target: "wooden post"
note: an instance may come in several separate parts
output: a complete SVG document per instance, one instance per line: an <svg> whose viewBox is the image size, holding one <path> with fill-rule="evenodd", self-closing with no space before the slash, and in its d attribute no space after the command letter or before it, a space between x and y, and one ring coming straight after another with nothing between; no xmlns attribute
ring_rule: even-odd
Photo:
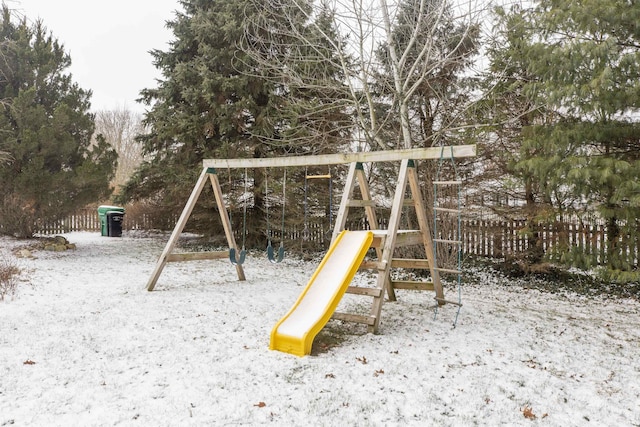
<svg viewBox="0 0 640 427"><path fill-rule="evenodd" d="M379 289L386 289L389 298L392 302L396 300L395 293L391 284L390 277L390 269L397 236L406 189L409 159L403 159L401 163L397 184L392 204L392 209L390 214L388 227L380 261L385 268L379 272L376 285ZM373 325L369 326L369 332L377 332L379 327L382 304L384 299L384 294L379 298L375 298L371 310L371 316L376 318Z"/></svg>
<svg viewBox="0 0 640 427"><path fill-rule="evenodd" d="M413 163L408 169L407 174L411 192L415 204L415 208L418 222L421 233L426 256L429 263L429 268L433 283L436 299L440 305L444 305L444 294L438 270L435 264L434 248L433 241L431 237L431 232L426 214L426 207L423 200L419 184L417 173Z"/></svg>
<svg viewBox="0 0 640 427"><path fill-rule="evenodd" d="M184 228L189 217L199 197L206 182L207 174L207 168L204 167L191 194L160 257L157 262L152 274L147 285L147 290L152 291L167 262L167 258L173 250L181 233Z"/></svg>
<svg viewBox="0 0 640 427"><path fill-rule="evenodd" d="M364 169L361 163L356 165L356 176L363 200L367 201L371 201L372 199L366 176L364 172ZM375 206L368 204L364 206L367 219L369 223L370 229L375 230L379 229L379 225L376 214L375 210ZM379 260L382 256L382 250L379 246L375 248L377 256Z"/></svg>
<svg viewBox="0 0 640 427"><path fill-rule="evenodd" d="M333 234L332 235L331 243L333 243L341 231L345 228L349 207L349 201L353 194L356 175L357 162L355 162L350 164L350 165L344 188L338 213L336 217Z"/></svg>
<svg viewBox="0 0 640 427"><path fill-rule="evenodd" d="M228 212L224 203L224 200L217 174L212 169L208 169L210 181L212 186L216 202L222 222L223 227L229 247L234 249L236 254L239 253L238 249L232 229ZM238 279L242 281L246 280L242 265L237 263L235 263Z"/></svg>
<svg viewBox="0 0 640 427"><path fill-rule="evenodd" d="M203 167L209 167L221 169L248 168L297 167L338 164L395 161L414 159L436 159L440 158L442 147L428 147L422 148L361 152L286 157L264 158L222 159L203 159ZM476 145L459 145L445 148L452 151L452 157L458 158L467 157L474 157L476 153Z"/></svg>

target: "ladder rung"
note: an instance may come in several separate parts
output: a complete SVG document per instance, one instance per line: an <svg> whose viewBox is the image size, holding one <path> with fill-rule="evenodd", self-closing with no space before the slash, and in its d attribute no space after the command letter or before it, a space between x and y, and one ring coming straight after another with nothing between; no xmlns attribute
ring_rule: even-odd
<svg viewBox="0 0 640 427"><path fill-rule="evenodd" d="M370 260L365 260L360 264L359 269L362 270L370 269L373 270L384 270L386 265L383 262Z"/></svg>
<svg viewBox="0 0 640 427"><path fill-rule="evenodd" d="M331 177L331 175L330 174L327 174L323 175L308 175L304 178L309 179L330 179Z"/></svg>
<svg viewBox="0 0 640 427"><path fill-rule="evenodd" d="M347 206L350 207L367 207L371 206L375 207L375 201L371 200L356 200L352 199L347 202Z"/></svg>
<svg viewBox="0 0 640 427"><path fill-rule="evenodd" d="M435 212L436 211L443 212L457 213L461 213L462 211L459 209L444 208L438 207L434 207Z"/></svg>
<svg viewBox="0 0 640 427"><path fill-rule="evenodd" d="M425 269L430 269L430 264L428 259L412 259L396 258L391 259L391 267L398 268L402 268Z"/></svg>
<svg viewBox="0 0 640 427"><path fill-rule="evenodd" d="M458 240L440 239L433 239L434 242L442 243L457 244L462 244L462 241Z"/></svg>
<svg viewBox="0 0 640 427"><path fill-rule="evenodd" d="M424 290L433 291L434 287L433 282L421 281L391 281L392 286L394 289L415 290Z"/></svg>
<svg viewBox="0 0 640 427"><path fill-rule="evenodd" d="M383 290L379 288L372 288L352 286L349 286L346 291L346 293L357 295L372 296L370 297L381 298Z"/></svg>
<svg viewBox="0 0 640 427"><path fill-rule="evenodd" d="M333 312L332 319L352 322L365 324L372 327L375 323L376 319L374 316L370 316L360 315L347 313Z"/></svg>
<svg viewBox="0 0 640 427"><path fill-rule="evenodd" d="M437 302L443 304L443 303L456 305L461 307L463 304L460 302L455 301L447 300L443 298L436 298L438 297L434 298Z"/></svg>
<svg viewBox="0 0 640 427"><path fill-rule="evenodd" d="M436 185L461 185L462 183L462 181L456 180L453 180L449 181L433 181L433 184Z"/></svg>
<svg viewBox="0 0 640 427"><path fill-rule="evenodd" d="M406 246L422 244L424 243L422 233L418 230L398 230L396 237L396 242L395 244L396 248ZM374 233L374 240L370 247L381 248L385 243L385 239L387 238L386 233L387 230L372 230Z"/></svg>
<svg viewBox="0 0 640 427"><path fill-rule="evenodd" d="M433 269L439 272L455 274L462 274L463 272L459 270L455 269L439 268L435 268Z"/></svg>
<svg viewBox="0 0 640 427"><path fill-rule="evenodd" d="M399 247L411 245L423 244L423 240L422 233L418 230L399 230L396 236L396 247Z"/></svg>

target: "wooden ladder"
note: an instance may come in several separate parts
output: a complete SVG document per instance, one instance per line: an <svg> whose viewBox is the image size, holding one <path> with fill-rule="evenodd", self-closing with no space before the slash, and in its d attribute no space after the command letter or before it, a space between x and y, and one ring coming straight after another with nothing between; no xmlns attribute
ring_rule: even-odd
<svg viewBox="0 0 640 427"><path fill-rule="evenodd" d="M332 237L332 242L345 227L350 208L364 208L371 229L374 233L374 239L371 247L375 249L377 260L364 260L359 268L378 271L375 287L363 287L351 286L347 289L347 293L369 297L373 299L369 315L365 315L335 312L333 316L334 319L366 324L369 332L377 333L379 329L382 305L386 293L390 301L396 301L395 289L405 289L434 291L439 304L445 303L439 272L435 267L434 247L414 161L405 159L401 163L387 230L380 230L375 210L375 203L371 196L364 169L361 163L351 163L347 177ZM391 268L430 269L431 282L405 281L391 281ZM425 253L425 259L409 259L393 258L395 248L409 245L423 245ZM419 230L399 230L403 207L408 205L415 207ZM356 182L360 189L361 199L354 199L354 191ZM412 198L405 199L408 183Z"/></svg>

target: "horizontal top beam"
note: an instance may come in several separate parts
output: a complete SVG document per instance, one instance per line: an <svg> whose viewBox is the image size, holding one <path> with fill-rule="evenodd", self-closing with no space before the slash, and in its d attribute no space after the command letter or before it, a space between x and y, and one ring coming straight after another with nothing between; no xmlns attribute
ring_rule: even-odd
<svg viewBox="0 0 640 427"><path fill-rule="evenodd" d="M370 162L393 161L408 159L416 160L425 159L438 159L442 156L447 159L453 156L455 158L472 157L476 156L476 145L459 145L455 146L435 147L393 150L329 154L321 155L312 155L288 157L262 158L216 159L203 159L203 168L233 169L238 168L296 167L305 166L340 164L359 162L365 163Z"/></svg>

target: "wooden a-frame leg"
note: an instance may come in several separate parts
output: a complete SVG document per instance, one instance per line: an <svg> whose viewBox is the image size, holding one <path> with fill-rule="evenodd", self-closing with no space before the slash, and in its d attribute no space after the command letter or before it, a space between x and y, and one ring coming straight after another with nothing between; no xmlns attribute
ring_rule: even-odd
<svg viewBox="0 0 640 427"><path fill-rule="evenodd" d="M147 284L147 290L152 291L167 262L167 258L172 252L178 239L186 224L206 182L207 176L207 168L204 168L200 175L184 208L164 249L158 260L150 278Z"/></svg>
<svg viewBox="0 0 640 427"><path fill-rule="evenodd" d="M426 258L427 258L437 301L442 301L444 298L444 293L439 274L435 264L434 247L428 220L426 214L426 209L420 188L417 173L415 167L410 167L408 173L409 184L415 206L418 223L422 235Z"/></svg>
<svg viewBox="0 0 640 427"><path fill-rule="evenodd" d="M396 300L395 293L390 281L390 271L402 209L405 195L407 180L407 172L409 160L405 159L401 163L398 180L393 200L387 233L384 243L381 261L383 268L378 272L377 287L384 290L380 298L375 298L371 310L371 314L375 319L374 325L369 327L369 332L377 333L379 327L381 311L384 298L385 289L391 302Z"/></svg>
<svg viewBox="0 0 640 427"><path fill-rule="evenodd" d="M222 193L217 174L211 172L209 175L215 198L225 234L229 247L234 249L237 254L238 250L234 237L228 212L224 203L224 199ZM242 265L237 262L235 265L239 281L245 281L245 276Z"/></svg>
<svg viewBox="0 0 640 427"><path fill-rule="evenodd" d="M238 249L232 232L229 217L224 202L220 185L214 170L204 167L193 190L161 255L158 260L150 278L147 284L147 291L153 291L159 277L167 263L167 259L172 252L191 214L209 176L225 233L230 248ZM236 268L239 280L246 280L242 266L238 264Z"/></svg>
<svg viewBox="0 0 640 427"><path fill-rule="evenodd" d="M368 201L372 200L371 194L366 176L362 167L358 167L356 170L356 176L363 200ZM371 230L375 230L379 229L379 224L377 220L377 216L373 205L365 205L365 213ZM375 248L378 260L382 258L382 249L377 246Z"/></svg>
<svg viewBox="0 0 640 427"><path fill-rule="evenodd" d="M349 208L348 204L353 194L355 180L356 178L356 173L357 163L351 163L349 169L344 188L338 213L336 219L332 236L331 242L332 244L343 229L345 228Z"/></svg>

